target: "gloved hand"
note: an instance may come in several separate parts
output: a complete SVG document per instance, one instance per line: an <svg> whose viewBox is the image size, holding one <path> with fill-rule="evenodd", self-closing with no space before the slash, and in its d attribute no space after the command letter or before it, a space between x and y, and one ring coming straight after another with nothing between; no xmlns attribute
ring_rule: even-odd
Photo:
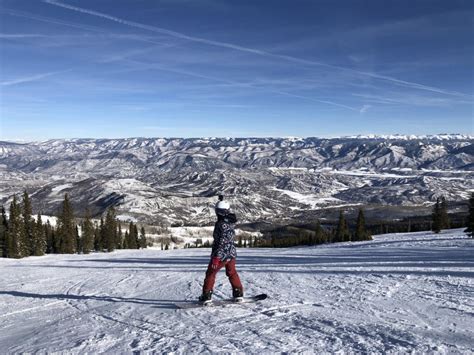
<svg viewBox="0 0 474 355"><path fill-rule="evenodd" d="M221 259L218 257L212 257L211 262L211 268L214 270L218 269L221 263Z"/></svg>

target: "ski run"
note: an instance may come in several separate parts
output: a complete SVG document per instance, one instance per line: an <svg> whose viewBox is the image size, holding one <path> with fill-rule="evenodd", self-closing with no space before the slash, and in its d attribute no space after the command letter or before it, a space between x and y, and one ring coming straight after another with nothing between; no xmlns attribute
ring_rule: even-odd
<svg viewBox="0 0 474 355"><path fill-rule="evenodd" d="M196 299L200 294L210 249L150 250L126 250L85 255L49 255L18 260L0 259L0 349L3 354L26 353L64 353L73 354L96 353L246 353L302 352L313 353L416 353L465 354L474 353L474 240L467 238L461 230L448 230L437 235L427 232L375 236L373 241L280 249L238 249L237 267L248 296L266 292L270 297L262 302L186 309L179 309L177 305ZM222 270L217 277L214 300L228 299L232 291Z"/></svg>

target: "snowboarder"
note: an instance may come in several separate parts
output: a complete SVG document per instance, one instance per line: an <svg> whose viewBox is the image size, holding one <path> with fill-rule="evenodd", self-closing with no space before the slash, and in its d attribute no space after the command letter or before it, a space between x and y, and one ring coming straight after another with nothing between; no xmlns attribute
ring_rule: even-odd
<svg viewBox="0 0 474 355"><path fill-rule="evenodd" d="M217 219L213 234L214 240L211 255L211 259L209 263L204 282L202 295L198 299L204 304L211 302L216 275L221 268L225 266L227 276L232 286L232 292L234 300L238 302L243 300L243 288L235 266L236 264L236 249L234 244L235 234L233 225L237 220L235 214L230 212L230 204L224 200L221 194L215 208Z"/></svg>

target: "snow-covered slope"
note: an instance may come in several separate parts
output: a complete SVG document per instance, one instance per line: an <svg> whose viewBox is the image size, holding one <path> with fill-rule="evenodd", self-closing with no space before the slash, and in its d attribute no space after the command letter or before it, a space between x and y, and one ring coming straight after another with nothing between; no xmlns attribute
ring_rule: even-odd
<svg viewBox="0 0 474 355"><path fill-rule="evenodd" d="M54 215L64 194L70 194L77 210L83 212L87 204L96 215L111 205L115 205L120 213L152 224L205 224L210 222L209 208L214 204L217 193L225 193L231 200L242 221L267 220L281 216L295 216L299 212L334 205L369 204L402 205L419 205L443 195L449 200L465 200L474 188L474 138L457 134L419 137L406 136L334 138L245 138L153 139L141 138L119 139L72 139L20 144L0 141L0 204L7 204L15 193L21 193L25 188L32 194L34 210Z"/></svg>
<svg viewBox="0 0 474 355"><path fill-rule="evenodd" d="M167 353L230 352L235 353L290 352L330 353L431 353L468 354L474 352L474 332L472 326L474 310L474 240L466 238L459 229L435 235L430 233L397 234L378 236L371 242L333 244L307 248L239 250L238 268L247 294L268 293L270 298L260 303L187 310L178 310L176 305L196 298L200 293L209 251L205 249L159 251L155 250L119 251L110 254L74 255L53 255L16 260L0 259L2 274L0 281L0 341L2 353L28 353L65 352L69 354L150 352ZM232 292L222 271L218 277L215 289L215 299L227 298Z"/></svg>

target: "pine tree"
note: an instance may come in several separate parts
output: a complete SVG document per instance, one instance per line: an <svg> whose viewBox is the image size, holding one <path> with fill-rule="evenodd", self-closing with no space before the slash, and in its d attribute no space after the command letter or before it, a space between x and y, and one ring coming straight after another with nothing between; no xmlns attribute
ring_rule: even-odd
<svg viewBox="0 0 474 355"><path fill-rule="evenodd" d="M120 221L117 220L117 224L116 242L115 244L117 249L122 249L123 247L123 238L122 227Z"/></svg>
<svg viewBox="0 0 474 355"><path fill-rule="evenodd" d="M94 247L94 226L92 222L90 213L89 209L87 209L85 219L82 224L82 237L81 235L82 243L82 250L84 254L89 254L92 249L93 251Z"/></svg>
<svg viewBox="0 0 474 355"><path fill-rule="evenodd" d="M14 195L13 199L10 205L10 213L8 227L7 237L7 241L8 257L15 258L20 258L22 257L20 249L20 240L22 232L23 226L21 218L21 208L17 201L16 195Z"/></svg>
<svg viewBox="0 0 474 355"><path fill-rule="evenodd" d="M358 218L357 217L355 236L354 240L357 241L371 240L372 238L369 233L366 229L365 222L365 218L364 213L362 209L359 209Z"/></svg>
<svg viewBox="0 0 474 355"><path fill-rule="evenodd" d="M447 202L444 196L441 198L440 213L440 229L449 229L450 225L450 219L449 221L448 211Z"/></svg>
<svg viewBox="0 0 474 355"><path fill-rule="evenodd" d="M103 251L103 239L104 225L104 221L102 217L101 217L99 225L97 225L95 226L95 230L94 247L96 251Z"/></svg>
<svg viewBox="0 0 474 355"><path fill-rule="evenodd" d="M337 230L336 229L335 241L338 242L350 241L351 239L350 232L342 210L340 212Z"/></svg>
<svg viewBox="0 0 474 355"><path fill-rule="evenodd" d="M467 227L464 232L469 236L472 238L474 238L474 191L471 195L469 202L469 213L466 227Z"/></svg>
<svg viewBox="0 0 474 355"><path fill-rule="evenodd" d="M136 224L134 224L134 236L135 240L134 241L135 245L135 249L139 249L140 248L139 239L138 228Z"/></svg>
<svg viewBox="0 0 474 355"><path fill-rule="evenodd" d="M49 219L43 227L46 240L46 253L54 253L56 252L55 248L55 244L54 242L55 238L52 226L51 226Z"/></svg>
<svg viewBox="0 0 474 355"><path fill-rule="evenodd" d="M61 240L59 232L58 234L57 225L56 228L52 228L51 232L52 234L53 248L53 252L56 253L61 253Z"/></svg>
<svg viewBox="0 0 474 355"><path fill-rule="evenodd" d="M325 234L323 229L321 225L319 220L317 220L316 225L314 232L314 244L321 244L325 242Z"/></svg>
<svg viewBox="0 0 474 355"><path fill-rule="evenodd" d="M139 245L138 244L138 237L137 226L131 221L129 224L129 228L127 242L127 247L130 249L138 249Z"/></svg>
<svg viewBox="0 0 474 355"><path fill-rule="evenodd" d="M142 248L146 248L147 246L146 237L145 228L142 226L140 230L139 247Z"/></svg>
<svg viewBox="0 0 474 355"><path fill-rule="evenodd" d="M434 204L432 215L432 231L436 233L440 232L442 227L441 224L441 205L440 200L438 197L435 206Z"/></svg>
<svg viewBox="0 0 474 355"><path fill-rule="evenodd" d="M110 252L115 250L116 236L117 230L116 215L114 207L110 207L107 211L104 226L104 245L106 249Z"/></svg>
<svg viewBox="0 0 474 355"><path fill-rule="evenodd" d="M19 243L19 247L20 253L22 257L33 255L34 244L33 239L33 230L34 222L32 218L32 208L31 201L28 194L26 189L23 194L22 206L21 210L22 220L22 229L20 234Z"/></svg>
<svg viewBox="0 0 474 355"><path fill-rule="evenodd" d="M0 257L7 257L8 253L8 243L7 239L8 227L8 221L6 215L5 209L2 205L1 209L0 226Z"/></svg>
<svg viewBox="0 0 474 355"><path fill-rule="evenodd" d="M41 215L42 214L38 213L36 221L33 226L33 248L32 255L39 256L41 256L45 254L47 247L46 236L44 227L42 221Z"/></svg>
<svg viewBox="0 0 474 355"><path fill-rule="evenodd" d="M81 238L79 230L79 227L76 223L75 232L76 248L76 252L78 253L82 253L83 251L82 241Z"/></svg>
<svg viewBox="0 0 474 355"><path fill-rule="evenodd" d="M129 233L126 229L124 236L123 245L123 249L129 249L129 244L128 246L129 240Z"/></svg>
<svg viewBox="0 0 474 355"><path fill-rule="evenodd" d="M57 232L57 236L59 239L59 253L71 254L76 252L76 227L73 210L69 200L68 194L65 194L64 200L62 204L61 212L58 221Z"/></svg>

